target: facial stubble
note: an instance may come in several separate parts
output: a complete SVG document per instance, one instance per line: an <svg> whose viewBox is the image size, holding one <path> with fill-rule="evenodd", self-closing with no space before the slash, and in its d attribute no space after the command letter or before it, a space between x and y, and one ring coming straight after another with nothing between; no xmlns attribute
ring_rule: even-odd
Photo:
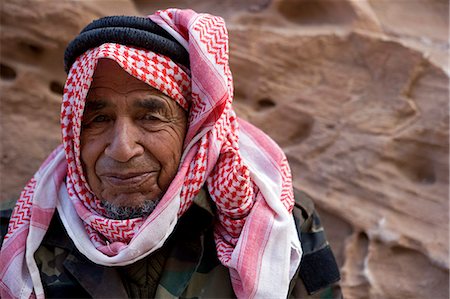
<svg viewBox="0 0 450 299"><path fill-rule="evenodd" d="M123 220L135 218L146 218L151 214L158 204L160 200L160 197L155 200L145 200L142 205L136 206L123 206L115 204L105 200L102 201L104 207L106 212L106 217L117 220Z"/></svg>

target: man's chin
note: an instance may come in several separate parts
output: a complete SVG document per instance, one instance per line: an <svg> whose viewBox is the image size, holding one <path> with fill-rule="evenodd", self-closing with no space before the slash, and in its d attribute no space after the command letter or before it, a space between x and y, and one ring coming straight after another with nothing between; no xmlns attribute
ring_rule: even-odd
<svg viewBox="0 0 450 299"><path fill-rule="evenodd" d="M116 205L121 206L139 206L143 205L147 201L152 200L161 196L161 192L158 190L151 189L151 191L143 190L136 190L113 188L105 188L99 192L99 198L103 201L108 201Z"/></svg>
<svg viewBox="0 0 450 299"><path fill-rule="evenodd" d="M156 207L160 200L161 199L155 200L144 200L141 204L137 205L128 206L128 205L114 203L106 200L102 201L106 214L105 212L107 218L118 220L122 220L136 218L145 218L149 216L153 211Z"/></svg>

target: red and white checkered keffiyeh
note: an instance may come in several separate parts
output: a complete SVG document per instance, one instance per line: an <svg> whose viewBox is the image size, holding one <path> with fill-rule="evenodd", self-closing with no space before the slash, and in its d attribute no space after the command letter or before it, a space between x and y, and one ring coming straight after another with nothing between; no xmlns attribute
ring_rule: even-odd
<svg viewBox="0 0 450 299"><path fill-rule="evenodd" d="M176 38L189 52L191 69L187 70L165 57L150 51L109 43L87 51L76 60L69 73L65 87L61 116L63 144L53 152L26 186L15 206L0 255L0 297L28 298L32 296L45 298L38 268L33 256L42 241L56 207L67 232L79 251L95 263L108 266L127 265L146 256L162 246L173 230L178 218L191 206L194 198L205 184L217 208L218 220L214 231L219 261L229 268L234 290L238 298L277 298L286 297L290 281L300 262L301 249L291 213L294 203L290 170L283 152L270 138L253 126L237 118L231 106L233 91L232 78L228 63L228 37L224 22L221 18L188 10L170 9L148 16ZM105 217L103 207L91 192L83 174L80 158L80 130L85 101L96 65L100 57L114 60L128 73L165 93L189 112L189 125L179 170L156 209L145 219L113 220Z"/></svg>

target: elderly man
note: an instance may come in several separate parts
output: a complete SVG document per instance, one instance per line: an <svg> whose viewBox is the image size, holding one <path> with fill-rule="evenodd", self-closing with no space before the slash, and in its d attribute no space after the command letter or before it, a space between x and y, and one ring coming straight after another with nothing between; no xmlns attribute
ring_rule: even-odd
<svg viewBox="0 0 450 299"><path fill-rule="evenodd" d="M285 156L273 141L253 126L237 118L231 105L233 90L232 79L228 64L228 40L225 25L221 18L186 10L169 9L144 18L123 16L102 18L87 26L66 50L65 61L68 73L61 111L62 145L51 154L25 188L13 211L1 251L0 286L2 298L87 297L101 298L198 297L279 298L298 295L305 286L309 294L337 280L339 276L332 254L323 237L302 240L305 253L301 268L302 250L299 238L306 231L320 231L311 210L296 207L293 218L294 200L290 171Z"/></svg>

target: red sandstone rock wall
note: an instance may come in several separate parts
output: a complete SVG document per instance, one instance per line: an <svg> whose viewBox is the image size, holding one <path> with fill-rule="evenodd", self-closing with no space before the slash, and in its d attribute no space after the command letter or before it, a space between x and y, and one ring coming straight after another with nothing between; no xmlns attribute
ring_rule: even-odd
<svg viewBox="0 0 450 299"><path fill-rule="evenodd" d="M288 155L293 172L295 187L304 190L315 199L342 271L342 287L346 298L449 298L449 236L448 171L449 129L448 1L327 0L171 1L36 1L5 1L1 8L1 173L0 198L5 201L17 197L22 187L48 153L59 143L58 111L64 77L62 55L66 43L91 19L104 14L144 14L168 6L193 8L197 10L221 15L227 20L231 42L231 64L236 86L235 104L238 114L263 129L279 143Z"/></svg>

